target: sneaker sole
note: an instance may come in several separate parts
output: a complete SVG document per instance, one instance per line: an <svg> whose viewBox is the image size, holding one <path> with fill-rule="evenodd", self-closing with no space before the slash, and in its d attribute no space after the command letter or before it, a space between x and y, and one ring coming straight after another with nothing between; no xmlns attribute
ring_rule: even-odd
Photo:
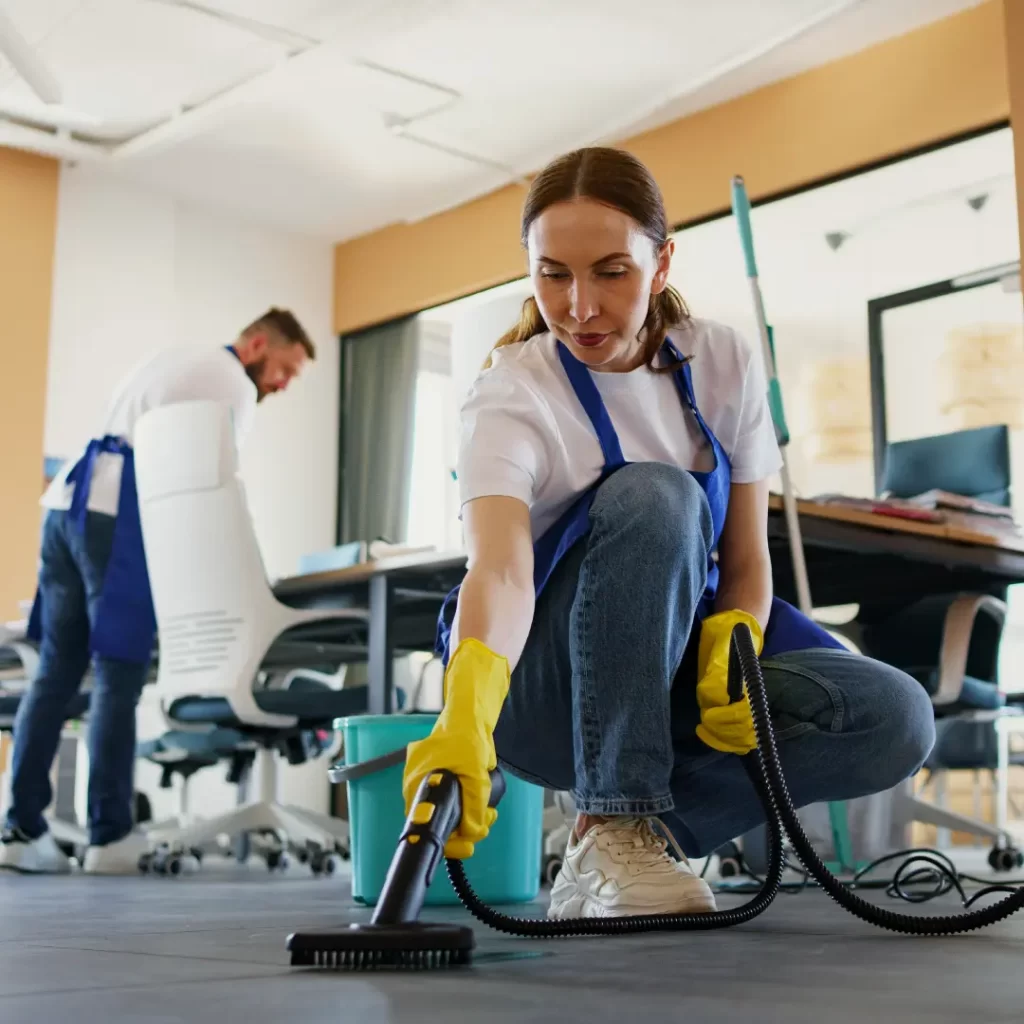
<svg viewBox="0 0 1024 1024"><path fill-rule="evenodd" d="M47 869L27 868L19 865L5 864L0 864L0 871L9 871L17 874L26 875L64 875L72 873L70 865L66 867Z"/></svg>
<svg viewBox="0 0 1024 1024"><path fill-rule="evenodd" d="M549 908L547 916L549 920L566 920L574 918L591 918L645 916L670 914L693 915L717 912L717 906L712 892L706 883L702 883L703 891L699 889L685 899L682 906L678 904L668 908L663 907L609 906L589 894L576 891L556 907L553 902ZM552 901L557 897L553 891Z"/></svg>

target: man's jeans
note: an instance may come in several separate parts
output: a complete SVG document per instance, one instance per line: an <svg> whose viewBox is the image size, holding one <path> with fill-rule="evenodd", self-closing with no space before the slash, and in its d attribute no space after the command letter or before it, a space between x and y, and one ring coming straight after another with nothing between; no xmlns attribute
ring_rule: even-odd
<svg viewBox="0 0 1024 1024"><path fill-rule="evenodd" d="M149 666L90 656L90 622L95 615L113 539L114 517L88 512L84 533L70 522L67 512L50 510L44 521L39 586L44 608L39 671L20 704L15 721L12 772L12 802L5 822L35 839L47 829L43 813L53 799L49 775L59 742L69 701L77 693L92 659L93 675L88 718L89 779L88 792L88 832L91 845L105 845L125 837L132 829L133 776L136 736L136 708Z"/></svg>
<svg viewBox="0 0 1024 1024"><path fill-rule="evenodd" d="M579 811L597 815L660 816L689 856L703 855L765 821L761 803L739 758L712 750L697 739L696 643L691 643L691 625L705 582L712 523L705 495L690 474L668 465L631 464L614 473L598 490L591 511L591 529L558 566L538 601L532 628L494 734L499 761L515 775L573 795ZM808 649L763 659L762 668L784 773L795 805L854 798L890 789L920 769L934 741L934 717L929 697L918 682L893 667L838 649Z"/></svg>

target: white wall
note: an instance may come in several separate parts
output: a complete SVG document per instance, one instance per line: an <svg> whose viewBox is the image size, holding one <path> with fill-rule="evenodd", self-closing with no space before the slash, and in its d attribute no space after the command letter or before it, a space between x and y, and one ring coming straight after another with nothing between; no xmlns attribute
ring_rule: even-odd
<svg viewBox="0 0 1024 1024"><path fill-rule="evenodd" d="M330 244L251 225L127 183L92 167L63 168L60 182L44 450L49 455L71 457L100 425L111 390L133 364L166 346L181 342L227 345L245 325L273 304L293 309L317 346L317 359L284 394L262 402L241 460L248 498L268 573L273 577L295 572L300 554L334 544L337 471L339 352L331 327L333 256ZM328 796L324 761L284 771L287 799L323 809ZM218 768L197 775L192 788L204 811L229 806L235 795ZM140 716L140 735L152 735L163 723L150 705L150 692ZM140 768L140 783L154 796L156 773Z"/></svg>

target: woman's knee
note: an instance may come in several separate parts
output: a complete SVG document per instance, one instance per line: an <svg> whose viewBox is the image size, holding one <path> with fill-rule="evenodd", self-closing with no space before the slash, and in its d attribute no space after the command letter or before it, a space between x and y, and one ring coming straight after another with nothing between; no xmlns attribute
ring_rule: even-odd
<svg viewBox="0 0 1024 1024"><path fill-rule="evenodd" d="M915 774L923 765L935 742L935 727L934 712L928 694L919 682L895 667L876 661L870 661L870 678L873 685L866 687L865 697L869 696L873 706L874 727L870 737L870 747L878 756L872 757L870 769L876 774L874 791L879 792L897 785Z"/></svg>
<svg viewBox="0 0 1024 1024"><path fill-rule="evenodd" d="M934 716L928 695L918 682L895 667L866 657L828 649L813 649L776 656L763 662L764 677L778 739L795 741L812 731L838 741L834 748L829 744L818 750L833 750L827 757L829 765L838 771L843 784L851 785L862 794L880 792L893 787L919 771L929 753L935 739ZM842 751L842 767L830 761Z"/></svg>
<svg viewBox="0 0 1024 1024"><path fill-rule="evenodd" d="M701 541L704 547L711 546L713 529L710 510L706 495L691 473L676 466L653 462L628 464L614 473L597 489L591 515L628 528L631 535L654 544L670 543L677 545L681 537L688 536Z"/></svg>

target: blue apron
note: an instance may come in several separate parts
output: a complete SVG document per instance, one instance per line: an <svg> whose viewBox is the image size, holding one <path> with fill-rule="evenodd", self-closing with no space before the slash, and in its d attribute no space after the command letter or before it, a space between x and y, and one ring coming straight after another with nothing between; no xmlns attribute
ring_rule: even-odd
<svg viewBox="0 0 1024 1024"><path fill-rule="evenodd" d="M121 455L123 459L118 506L111 552L104 576L101 594L94 613L90 615L90 651L97 655L123 661L144 664L151 659L155 639L156 625L144 550L135 478L134 457L132 447L118 437L109 435L90 441L83 455L67 474L66 482L74 485L72 501L67 515L72 528L84 532L92 477L97 457L102 453ZM28 625L28 637L41 642L46 611L41 594L37 589Z"/></svg>
<svg viewBox="0 0 1024 1024"><path fill-rule="evenodd" d="M618 437L590 371L562 343L557 342L559 358L576 396L591 422L600 444L604 459L604 467L599 477L534 544L534 585L537 598L562 558L589 530L589 513L597 488L614 472L626 465ZM713 524L712 552L716 549L725 523L731 483L731 467L726 453L698 410L694 396L690 364L686 363L672 375L682 402L693 414L714 455L714 468L708 472L689 471L707 496ZM769 657L788 651L815 648L846 648L824 629L787 602L774 597L765 631L762 657ZM445 666L448 662L452 626L459 590L457 586L446 598L439 617L435 647ZM712 613L719 575L717 562L709 555L705 590L698 604L695 620L700 621ZM667 339L663 350L673 361L682 362L682 356Z"/></svg>

